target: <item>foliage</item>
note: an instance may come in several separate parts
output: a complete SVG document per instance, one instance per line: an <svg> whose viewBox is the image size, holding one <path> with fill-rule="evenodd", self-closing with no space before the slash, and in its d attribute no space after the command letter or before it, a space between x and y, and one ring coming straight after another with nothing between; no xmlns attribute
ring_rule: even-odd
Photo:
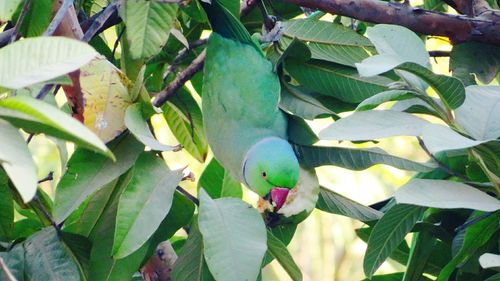
<svg viewBox="0 0 500 281"><path fill-rule="evenodd" d="M211 29L199 0L182 2L151 0L128 0L107 18L117 17L107 32L116 38L116 46L99 33L88 43L57 36L41 36L56 16L50 14L55 1L22 1L0 0L0 25L4 34L16 26L21 38L0 48L0 275L0 280L139 280L138 274L167 274L175 280L259 280L262 268L275 259L295 281L304 277L287 248L298 224L308 216L306 212L290 218L274 213L260 213L246 202L241 183L210 155L204 129L200 103L203 99L203 72L189 71L206 45L202 32ZM277 13L282 33L273 43L268 40L275 31L260 33L263 19L255 10L240 19L253 36L237 31L248 44L259 41L262 51L272 63L281 87L280 109L289 117L288 137L303 168L331 165L357 171L381 164L419 173L384 202L368 207L321 186L316 209L358 220L366 224L355 233L368 244L362 267L368 280L497 280L500 263L499 241L500 191L500 99L498 46L475 42L454 45L450 58L451 76L433 72L424 37L398 25L374 25L356 20L357 29L344 24L345 17L322 18L321 12L298 18L304 12L293 4L277 1L266 9ZM27 144L41 133L58 142L63 174L42 180ZM398 136L414 136L430 159L427 164L393 155L377 147L377 140ZM175 157L174 153L187 153L205 166L197 182L198 199L182 188L190 177L182 170L169 169L163 158ZM91 16L83 31L92 30L92 24L108 20L99 17L116 1L75 0L76 14ZM177 261L163 260L167 273L151 267L150 257L165 256L156 245L169 239L178 255ZM153 119L167 125L181 145L160 143L152 129ZM389 258L405 266L405 272L376 275L378 267ZM151 97L176 83L182 83L160 107L153 106ZM330 125L316 135L304 120L327 119ZM444 1L423 1L426 9L444 10ZM231 13L237 14L239 1L221 0ZM349 142L349 146L315 145L320 140ZM56 183L55 195L42 187L47 179ZM176 240L175 233L186 233L188 239ZM74 145L66 162L67 142ZM60 32L63 36L75 38L75 34ZM404 239L411 234L411 244Z"/></svg>

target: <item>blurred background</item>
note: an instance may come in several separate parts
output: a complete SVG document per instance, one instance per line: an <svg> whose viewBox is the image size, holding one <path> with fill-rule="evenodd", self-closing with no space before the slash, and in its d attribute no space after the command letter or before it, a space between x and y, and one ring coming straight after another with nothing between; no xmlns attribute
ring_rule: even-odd
<svg viewBox="0 0 500 281"><path fill-rule="evenodd" d="M364 278L362 264L366 244L356 236L355 229L362 227L362 223L340 216L330 214L315 210L304 222L300 224L294 237L289 246L290 251L303 273L305 281L319 281L326 280L345 281L360 280ZM357 172L335 167L322 167L317 169L321 184L347 197L363 204L368 205L381 201L391 196L396 189L407 181L414 174L386 166L379 165L363 171ZM39 178L44 178L50 171L54 172L54 178L58 179L61 174L61 163L65 161L73 150L71 144L59 143L42 135L37 135L29 145L38 167ZM418 161L427 161L428 157L419 147L415 138L400 137L381 141L376 145L392 154ZM164 152L164 158L171 169L181 169L187 166L186 171L191 171L197 180L202 173L204 165L193 158L187 152ZM153 117L153 125L157 136L160 141L167 144L177 144L178 142L170 131L161 114ZM278 263L274 262L265 268L262 280L271 281L291 280ZM448 51L452 49L446 38L435 37L427 41L428 50L437 50ZM433 69L441 74L448 74L448 58L443 58L432 59ZM394 262L388 261L379 269L378 273L388 273L402 270L402 266ZM329 119L322 119L309 123L316 133L333 121ZM43 183L43 188L52 196L58 180ZM105 31L107 42L112 46L116 38L115 29ZM185 181L181 185L195 195L197 182ZM244 199L254 205L258 198L246 189ZM67 146L68 155L59 155L58 146ZM345 143L319 143L326 145L349 146L354 145ZM193 88L189 87L197 101L201 101ZM63 95L58 94L58 102L65 103ZM375 145L371 143L360 145L365 147ZM177 236L186 235L181 230ZM207 164L212 156L208 155ZM327 16L325 20L332 20Z"/></svg>

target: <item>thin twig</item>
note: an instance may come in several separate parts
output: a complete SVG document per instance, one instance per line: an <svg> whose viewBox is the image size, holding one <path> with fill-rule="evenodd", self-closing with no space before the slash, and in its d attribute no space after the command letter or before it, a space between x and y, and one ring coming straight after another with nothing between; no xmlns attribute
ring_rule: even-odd
<svg viewBox="0 0 500 281"><path fill-rule="evenodd" d="M112 56L114 60L115 57L115 53L121 39L126 29L125 25L120 32L116 40L115 41L112 52Z"/></svg>
<svg viewBox="0 0 500 281"><path fill-rule="evenodd" d="M82 41L87 42L89 42L99 31L105 24L108 19L117 11L119 5L118 1L114 0L105 9L100 13L98 17L94 18L92 23L88 29L86 31L82 39Z"/></svg>
<svg viewBox="0 0 500 281"><path fill-rule="evenodd" d="M48 220L58 233L60 232L60 228L52 217L51 215L40 200L38 196L39 195L35 195L32 200L32 202L42 213L44 217Z"/></svg>
<svg viewBox="0 0 500 281"><path fill-rule="evenodd" d="M429 51L429 56L434 57L449 57L451 53L450 51L441 51L438 50L434 51Z"/></svg>
<svg viewBox="0 0 500 281"><path fill-rule="evenodd" d="M177 186L177 190L191 201L197 206L199 206L199 200L195 197L192 195L187 191L181 187L179 186Z"/></svg>
<svg viewBox="0 0 500 281"><path fill-rule="evenodd" d="M54 85L55 84L48 84L44 85L35 98L41 100L45 98L45 97L52 89ZM56 91L57 93L57 90Z"/></svg>
<svg viewBox="0 0 500 281"><path fill-rule="evenodd" d="M49 181L53 180L53 176L54 172L52 170L46 177L38 181L38 184L48 181Z"/></svg>
<svg viewBox="0 0 500 281"><path fill-rule="evenodd" d="M171 65L168 66L167 70L163 76L165 78L166 78L172 73L176 72L179 65L182 61L182 60L186 58L190 52L192 50L197 47L201 46L207 43L208 39L200 39L194 41L190 43L188 48L184 48L179 51L173 61Z"/></svg>
<svg viewBox="0 0 500 281"><path fill-rule="evenodd" d="M419 145L430 158L437 163L439 168L448 174L452 176L455 176L465 181L471 181L465 176L455 172L449 167L434 156L429 150L422 139L423 138L417 137Z"/></svg>
<svg viewBox="0 0 500 281"><path fill-rule="evenodd" d="M206 53L205 49L198 57L194 59L192 63L183 71L179 73L173 81L164 89L156 95L154 100L153 105L157 107L161 107L169 98L176 94L179 89L198 72L203 69Z"/></svg>
<svg viewBox="0 0 500 281"><path fill-rule="evenodd" d="M46 36L52 36L59 26L73 3L73 0L64 0L61 6L54 17L52 21L43 35Z"/></svg>
<svg viewBox="0 0 500 281"><path fill-rule="evenodd" d="M10 41L11 43L17 40L22 23L23 22L26 15L29 10L29 8L31 4L31 0L26 0L26 2L25 2L22 10L14 27L14 30L11 36Z"/></svg>

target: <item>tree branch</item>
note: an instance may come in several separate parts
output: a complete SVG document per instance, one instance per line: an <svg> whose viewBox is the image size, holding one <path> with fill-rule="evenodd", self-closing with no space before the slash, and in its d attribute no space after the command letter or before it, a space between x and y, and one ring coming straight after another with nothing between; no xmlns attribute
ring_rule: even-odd
<svg viewBox="0 0 500 281"><path fill-rule="evenodd" d="M500 12L491 10L488 13L484 12L480 16L472 18L460 15L454 15L420 9L403 4L373 0L284 0L287 2L310 8L314 8L337 15L346 16L364 21L375 23L395 24L406 27L418 33L429 35L445 36L451 39L453 43L457 43L469 41L475 41L493 44L500 45Z"/></svg>
<svg viewBox="0 0 500 281"><path fill-rule="evenodd" d="M157 94L152 104L157 107L161 107L170 97L176 94L179 89L199 71L203 69L206 53L205 49L199 56L195 58L192 62L184 71L180 72L172 82L165 88Z"/></svg>
<svg viewBox="0 0 500 281"><path fill-rule="evenodd" d="M73 3L73 0L64 0L62 4L59 8L52 21L43 35L46 36L51 36L56 30L59 26Z"/></svg>
<svg viewBox="0 0 500 281"><path fill-rule="evenodd" d="M120 1L114 0L102 11L98 13L91 18L87 21L81 24L82 28L85 32L84 36L81 41L88 42L97 34L110 27L120 22L121 20L118 15L118 9L120 5Z"/></svg>

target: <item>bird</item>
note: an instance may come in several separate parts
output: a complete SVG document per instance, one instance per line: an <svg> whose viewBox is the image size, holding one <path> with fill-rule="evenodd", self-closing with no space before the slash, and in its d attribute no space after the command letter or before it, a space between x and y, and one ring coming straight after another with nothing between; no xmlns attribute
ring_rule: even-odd
<svg viewBox="0 0 500 281"><path fill-rule="evenodd" d="M287 135L288 116L278 108L280 97L280 82L271 62L267 60L259 45L251 36L235 15L218 0L206 1L201 2L210 23L212 31L207 44L203 83L202 102L203 124L208 143L215 157L230 174L260 196L259 206L263 209L289 217L301 213L310 213L314 207L319 194L319 186L315 171L302 168Z"/></svg>

